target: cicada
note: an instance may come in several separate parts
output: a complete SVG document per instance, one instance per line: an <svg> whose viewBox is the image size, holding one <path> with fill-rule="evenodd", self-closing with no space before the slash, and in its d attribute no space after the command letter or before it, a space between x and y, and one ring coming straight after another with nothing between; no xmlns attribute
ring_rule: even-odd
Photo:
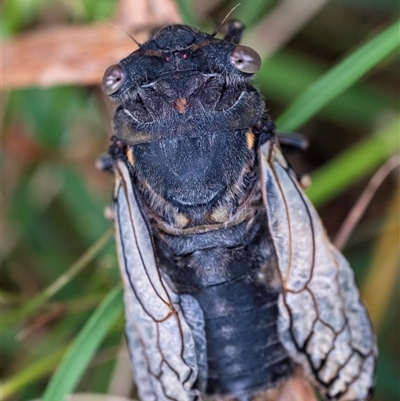
<svg viewBox="0 0 400 401"><path fill-rule="evenodd" d="M105 70L102 89L117 105L114 118L114 135L109 150L109 167L115 174L113 205L116 239L126 307L126 333L138 392L141 400L198 400L202 399L269 400L299 368L325 400L367 400L373 387L376 351L375 339L365 307L360 299L351 268L343 256L331 243L315 210L303 191L280 146L275 127L262 97L250 82L262 62L255 50L239 44L241 28L233 21L222 39L184 25L171 25L161 30L126 58Z"/></svg>

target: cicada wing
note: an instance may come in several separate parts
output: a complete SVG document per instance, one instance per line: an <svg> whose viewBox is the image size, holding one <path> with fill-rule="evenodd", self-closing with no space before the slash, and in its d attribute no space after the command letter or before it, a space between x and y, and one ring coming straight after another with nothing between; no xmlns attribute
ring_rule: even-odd
<svg viewBox="0 0 400 401"><path fill-rule="evenodd" d="M328 238L316 211L300 187L293 172L287 164L277 144L269 141L261 149L261 172L264 184L263 193L271 235L277 256L282 280L282 292L279 302L279 320L278 324L281 341L294 361L303 367L307 376L314 382L328 400L367 400L374 383L376 344L375 339L367 312L359 297L352 270L344 257L332 244Z"/></svg>
<svg viewBox="0 0 400 401"><path fill-rule="evenodd" d="M141 400L175 400L184 401L197 399L198 391L192 389L198 373L195 346L191 330L185 319L180 306L180 297L170 289L160 273L153 250L153 242L147 221L138 203L127 167L121 160L117 160L114 165L116 180L114 195L114 206L116 238L120 271L123 280L126 315L126 330L134 373L134 376Z"/></svg>

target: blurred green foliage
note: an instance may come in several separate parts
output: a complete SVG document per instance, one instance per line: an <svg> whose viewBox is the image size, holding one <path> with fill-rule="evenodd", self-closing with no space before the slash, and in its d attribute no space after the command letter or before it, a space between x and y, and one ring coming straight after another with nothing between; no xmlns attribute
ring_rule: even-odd
<svg viewBox="0 0 400 401"><path fill-rule="evenodd" d="M116 353L123 337L123 322L119 310L108 306L118 304L116 292L93 316L94 309L120 283L113 241L105 233L111 224L103 217L103 210L111 198L112 178L95 170L94 163L97 156L106 150L110 133L110 123L97 88L58 87L47 89L32 88L2 94L2 243L1 298L3 319L0 345L4 399L26 401L42 396L48 381L65 350L77 336L85 336L83 326L93 325L100 313L110 314L110 326L102 334L107 335L98 354L99 362L89 364L85 372L73 379L79 383L76 391L107 393L113 373ZM312 112L312 119L304 118L302 126L292 125L288 128L299 130L310 138L310 148L304 155L291 158L295 169L302 173L315 171L315 186L310 189L310 196L317 201L329 233L334 233L366 184L368 176L391 154L398 151L399 142L398 133L398 46L396 52L372 63L368 71L359 71L363 67L350 63L362 80L327 103L321 110ZM320 77L353 50L392 24L398 16L394 1L353 1L330 2L283 48L265 62L258 75L258 83L275 119L304 91L317 84ZM50 0L7 0L1 5L3 14L2 35L6 37L52 23L88 23L111 18L115 5L113 1L77 0L70 2ZM399 296L397 292L391 295L391 303L384 312L383 323L377 328L380 348L376 401L392 401L400 398L398 365L399 355ZM367 278L376 240L380 236L388 202L399 185L389 178L379 191L354 236L362 239L346 248L346 254L355 268L357 279L361 284ZM197 16L201 1L180 0L179 4L186 21L208 27L221 20L237 4L233 1L217 2L200 20ZM234 16L245 22L249 29L265 18L278 1L248 1L234 11ZM332 98L329 82L317 88L317 93ZM80 367L89 363L93 348ZM304 109L298 105L300 115L310 103L305 99ZM377 288L376 297L386 288ZM385 265L380 272L385 275Z"/></svg>

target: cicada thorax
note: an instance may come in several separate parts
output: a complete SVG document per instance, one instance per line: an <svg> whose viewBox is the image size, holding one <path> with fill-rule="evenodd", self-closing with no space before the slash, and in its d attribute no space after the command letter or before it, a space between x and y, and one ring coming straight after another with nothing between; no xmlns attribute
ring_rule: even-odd
<svg viewBox="0 0 400 401"><path fill-rule="evenodd" d="M128 143L128 160L134 170L137 185L154 215L175 228L183 228L220 223L226 223L246 200L256 180L256 150L258 140L250 128L262 111L263 105L257 92L248 85L227 85L222 77L196 72L184 74L179 72L159 79L149 85L139 88L133 96L117 111L115 119L115 129L120 139ZM248 112L249 119L243 116L243 110Z"/></svg>

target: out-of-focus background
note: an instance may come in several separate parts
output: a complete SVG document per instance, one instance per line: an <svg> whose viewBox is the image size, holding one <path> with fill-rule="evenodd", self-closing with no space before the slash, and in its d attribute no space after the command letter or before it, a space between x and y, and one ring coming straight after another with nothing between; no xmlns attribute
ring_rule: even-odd
<svg viewBox="0 0 400 401"><path fill-rule="evenodd" d="M108 293L120 283L110 224L102 211L110 203L113 177L95 169L95 159L107 150L110 135L111 109L98 87L104 69L136 49L134 42L111 22L143 42L151 30L182 18L191 24L211 33L238 2L228 0L157 1L131 0L112 1L102 0L3 0L2 5L2 95L1 99L2 161L1 307L2 319L0 350L3 399L26 401L39 398L68 346L76 337L89 317ZM243 43L257 49L265 60L256 80L274 118L279 118L295 98L327 71L399 18L398 0L244 0L231 16L241 20L248 27ZM330 236L334 237L346 216L376 171L399 150L399 47L356 83L331 101L315 115L295 129L309 138L310 148L303 154L290 157L296 172L310 174L315 183L308 192L318 209ZM378 337L379 353L375 401L400 400L399 356L399 210L400 206L399 171L394 169L378 189L364 216L353 232L344 250L354 269L358 284L371 313ZM80 380L75 392L115 394L129 396L131 383L129 368L124 369L123 318L119 315Z"/></svg>

